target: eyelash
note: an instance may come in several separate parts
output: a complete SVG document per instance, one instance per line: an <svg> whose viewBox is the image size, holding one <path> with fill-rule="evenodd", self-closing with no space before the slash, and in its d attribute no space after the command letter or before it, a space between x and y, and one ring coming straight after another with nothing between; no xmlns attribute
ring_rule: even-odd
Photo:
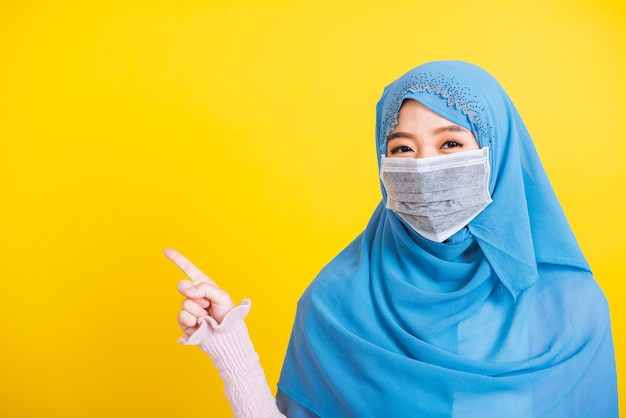
<svg viewBox="0 0 626 418"><path fill-rule="evenodd" d="M443 148L451 148L462 147L463 145L457 141L453 140L450 140L445 142L444 143L442 147ZM452 146L450 146L450 144L455 144Z"/></svg>
<svg viewBox="0 0 626 418"><path fill-rule="evenodd" d="M392 155L398 153L403 153L415 151L412 148L406 145L400 145L390 150L390 154ZM448 140L443 143L441 148L445 149L449 149L464 146L460 142L452 140Z"/></svg>
<svg viewBox="0 0 626 418"><path fill-rule="evenodd" d="M401 145L390 150L390 152L392 155L398 153L402 153L411 152L413 151L410 147L405 145Z"/></svg>

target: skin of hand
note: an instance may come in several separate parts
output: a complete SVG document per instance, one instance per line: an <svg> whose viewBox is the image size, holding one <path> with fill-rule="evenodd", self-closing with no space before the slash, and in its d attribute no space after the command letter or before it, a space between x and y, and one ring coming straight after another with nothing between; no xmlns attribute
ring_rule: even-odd
<svg viewBox="0 0 626 418"><path fill-rule="evenodd" d="M181 280L177 285L178 292L186 298L182 304L182 308L178 315L178 322L183 332L188 336L192 335L199 327L198 318L205 316L211 316L220 324L224 317L234 306L231 297L227 292L219 288L216 283L207 276L185 257L173 249L168 248L164 250L165 256L184 272L191 280Z"/></svg>

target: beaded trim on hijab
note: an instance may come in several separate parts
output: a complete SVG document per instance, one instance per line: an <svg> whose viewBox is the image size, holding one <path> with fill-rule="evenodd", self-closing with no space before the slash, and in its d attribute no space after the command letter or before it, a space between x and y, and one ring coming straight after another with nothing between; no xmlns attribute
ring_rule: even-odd
<svg viewBox="0 0 626 418"><path fill-rule="evenodd" d="M386 149L387 138L396 127L399 109L405 96L408 92L417 93L433 93L446 100L449 107L454 107L466 115L480 137L487 138L491 146L492 139L491 126L486 119L485 108L479 104L478 96L473 95L468 87L462 86L452 77L448 78L441 74L428 73L413 75L404 83L390 99L384 111L385 117L383 121L379 143L380 149Z"/></svg>

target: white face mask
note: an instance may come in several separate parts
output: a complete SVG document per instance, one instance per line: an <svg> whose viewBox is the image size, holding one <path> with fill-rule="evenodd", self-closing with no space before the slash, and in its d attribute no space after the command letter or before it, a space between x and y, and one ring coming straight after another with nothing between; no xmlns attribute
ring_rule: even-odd
<svg viewBox="0 0 626 418"><path fill-rule="evenodd" d="M488 157L489 149L487 148L419 159L409 158L392 158L381 156L381 178L387 193L386 207L396 213L410 226L421 235L432 241L443 242L466 225L484 209L492 200L488 189L490 170Z"/></svg>

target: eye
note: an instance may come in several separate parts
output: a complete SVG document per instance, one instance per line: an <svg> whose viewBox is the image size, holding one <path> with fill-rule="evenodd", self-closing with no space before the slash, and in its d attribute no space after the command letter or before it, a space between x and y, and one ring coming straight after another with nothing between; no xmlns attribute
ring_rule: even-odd
<svg viewBox="0 0 626 418"><path fill-rule="evenodd" d="M390 149L390 155L392 155L400 153L405 153L414 152L414 150L408 146L404 145L401 145Z"/></svg>
<svg viewBox="0 0 626 418"><path fill-rule="evenodd" d="M450 141L445 141L441 147L443 149L449 149L463 146L462 144L458 142L453 140L448 140Z"/></svg>

